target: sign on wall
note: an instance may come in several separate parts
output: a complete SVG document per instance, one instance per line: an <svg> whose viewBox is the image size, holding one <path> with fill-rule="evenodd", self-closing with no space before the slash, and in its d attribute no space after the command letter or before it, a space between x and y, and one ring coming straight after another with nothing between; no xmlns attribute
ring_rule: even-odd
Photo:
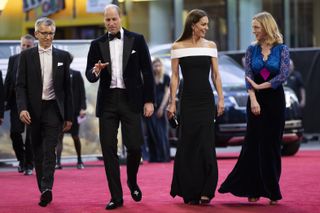
<svg viewBox="0 0 320 213"><path fill-rule="evenodd" d="M55 13L65 8L65 0L23 0L23 8L24 12L34 9L36 12L37 17L42 17L47 16L51 14Z"/></svg>
<svg viewBox="0 0 320 213"><path fill-rule="evenodd" d="M113 1L111 0L87 0L87 7L86 11L89 13L101 13L103 12L106 5L113 3Z"/></svg>

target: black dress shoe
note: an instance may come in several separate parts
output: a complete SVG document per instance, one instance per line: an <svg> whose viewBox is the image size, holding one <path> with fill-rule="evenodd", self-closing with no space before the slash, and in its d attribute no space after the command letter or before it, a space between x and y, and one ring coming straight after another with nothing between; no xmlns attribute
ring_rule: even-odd
<svg viewBox="0 0 320 213"><path fill-rule="evenodd" d="M19 173L23 173L25 169L22 163L19 163L18 170Z"/></svg>
<svg viewBox="0 0 320 213"><path fill-rule="evenodd" d="M52 200L52 191L50 189L46 189L48 190L43 191L40 198L39 206L44 207L46 207Z"/></svg>
<svg viewBox="0 0 320 213"><path fill-rule="evenodd" d="M57 169L61 170L62 169L62 165L59 163L57 163L55 167L55 169Z"/></svg>
<svg viewBox="0 0 320 213"><path fill-rule="evenodd" d="M108 210L110 210L118 208L122 206L123 206L123 199L117 200L111 199L111 200L107 205L105 209Z"/></svg>
<svg viewBox="0 0 320 213"><path fill-rule="evenodd" d="M141 201L142 197L142 193L138 185L137 184L133 185L130 184L129 181L127 183L131 193L131 195L134 201L138 202Z"/></svg>
<svg viewBox="0 0 320 213"><path fill-rule="evenodd" d="M29 176L33 174L33 170L31 169L27 169L24 171L24 175L25 175Z"/></svg>

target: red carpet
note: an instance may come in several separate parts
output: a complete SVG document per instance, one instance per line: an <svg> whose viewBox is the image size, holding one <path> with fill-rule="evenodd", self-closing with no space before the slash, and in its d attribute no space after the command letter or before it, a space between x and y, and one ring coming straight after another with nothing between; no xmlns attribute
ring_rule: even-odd
<svg viewBox="0 0 320 213"><path fill-rule="evenodd" d="M228 194L219 194L218 191L210 206L192 206L183 204L182 199L178 197L172 199L169 194L173 163L154 164L146 163L140 166L139 177L139 184L143 193L143 199L141 203L136 203L132 200L129 192L126 186L125 166L121 167L122 180L124 191L124 207L118 209L113 212L121 212L187 212L245 212L265 212L280 213L320 212L320 151L301 151L296 156L283 158L283 165L281 181L281 186L283 198L277 206L270 206L267 199L261 199L258 203L252 204L247 202L245 198L238 198ZM55 177L55 181L53 193L54 197L53 203L44 208L38 206L39 194L37 190L35 176L24 176L16 172L0 172L0 213L8 212L12 213L19 212L52 212L56 213L65 212L71 213L76 212L105 212L105 206L110 198L103 166L101 162L87 162L85 170L78 170L74 167L66 167L62 170L57 171ZM219 165L219 186L236 162L235 158L231 159L229 154L221 154L218 161Z"/></svg>

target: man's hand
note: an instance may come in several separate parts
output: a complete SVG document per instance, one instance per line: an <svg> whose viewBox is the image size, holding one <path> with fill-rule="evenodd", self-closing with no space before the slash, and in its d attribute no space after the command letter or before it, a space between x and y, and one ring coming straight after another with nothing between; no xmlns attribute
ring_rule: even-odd
<svg viewBox="0 0 320 213"><path fill-rule="evenodd" d="M1 126L3 122L3 118L0 118L0 124Z"/></svg>
<svg viewBox="0 0 320 213"><path fill-rule="evenodd" d="M29 125L31 124L31 117L28 111L27 110L23 110L21 111L19 116L21 121L26 124Z"/></svg>
<svg viewBox="0 0 320 213"><path fill-rule="evenodd" d="M86 110L82 109L81 109L79 113L80 118L82 118L86 116Z"/></svg>
<svg viewBox="0 0 320 213"><path fill-rule="evenodd" d="M98 63L96 63L93 69L93 73L97 76L99 76L102 69L103 69L109 64L108 62L104 63L101 63L101 60L99 60Z"/></svg>
<svg viewBox="0 0 320 213"><path fill-rule="evenodd" d="M70 130L71 126L72 126L72 122L70 121L65 121L64 123L63 132L67 132L66 131Z"/></svg>
<svg viewBox="0 0 320 213"><path fill-rule="evenodd" d="M145 117L149 117L153 114L154 110L154 108L153 103L145 103L144 106L144 115Z"/></svg>

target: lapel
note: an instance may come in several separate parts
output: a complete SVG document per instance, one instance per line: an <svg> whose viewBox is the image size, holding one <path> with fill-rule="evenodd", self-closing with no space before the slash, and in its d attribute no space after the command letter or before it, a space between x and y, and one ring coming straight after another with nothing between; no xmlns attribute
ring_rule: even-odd
<svg viewBox="0 0 320 213"><path fill-rule="evenodd" d="M35 73L41 83L42 86L42 75L41 66L39 54L38 49L38 45L37 47L33 49L32 56L33 61L34 59L34 64L36 72L37 73Z"/></svg>
<svg viewBox="0 0 320 213"><path fill-rule="evenodd" d="M111 63L110 50L108 37L107 32L104 36L104 38L99 43L100 52L101 52L103 59L102 63L109 62L109 65L107 67L108 73L111 74Z"/></svg>
<svg viewBox="0 0 320 213"><path fill-rule="evenodd" d="M58 50L56 48L52 47L52 74L53 84L55 81L56 73L58 61Z"/></svg>
<svg viewBox="0 0 320 213"><path fill-rule="evenodd" d="M127 65L132 49L134 41L135 38L131 35L130 36L130 32L124 29L123 52L123 75L124 73L126 69L125 69Z"/></svg>

